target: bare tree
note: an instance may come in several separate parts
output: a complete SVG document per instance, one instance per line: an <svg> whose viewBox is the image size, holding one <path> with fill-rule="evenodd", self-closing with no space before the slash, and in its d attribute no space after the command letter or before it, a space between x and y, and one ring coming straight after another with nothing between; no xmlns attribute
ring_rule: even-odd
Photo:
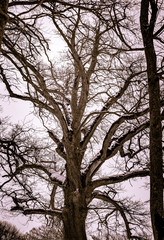
<svg viewBox="0 0 164 240"><path fill-rule="evenodd" d="M8 19L7 10L8 12L8 2L10 1L6 0L1 0L0 5L0 47L1 45L1 44L3 36L6 23Z"/></svg>
<svg viewBox="0 0 164 240"><path fill-rule="evenodd" d="M36 214L56 216L63 221L65 239L87 239L85 226L88 213L94 211L107 228L113 221L120 236L120 231L125 232L128 239L139 239L140 235L145 236L146 212L138 207L136 212L137 202L133 205L131 201L120 196L118 187L122 182L139 177L149 176L148 144L149 112L149 103L147 86L146 65L143 55L143 48L140 43L137 24L130 13L133 9L133 5L127 2L115 3L111 2L97 5L93 3L93 12L86 2L84 6L73 3L41 1L40 5L35 1L24 6L25 1L14 1L9 4L10 8L22 5L21 13L16 15L10 11L10 21L7 26L2 45L2 55L4 60L0 67L1 78L7 89L10 97L32 102L37 113L42 121L47 133L47 141L43 145L44 139L39 141L34 132L30 134L19 127L15 128L9 132L3 131L0 139L1 167L5 173L1 187L2 196L7 196L11 198L14 204L12 210L21 212L26 215ZM56 61L49 57L49 45L44 32L47 25L51 31L51 38L60 37L65 43L65 53ZM103 202L105 214L99 211L99 202ZM14 181L13 190L9 186ZM163 106L163 100L159 103Z"/></svg>
<svg viewBox="0 0 164 240"><path fill-rule="evenodd" d="M24 234L20 234L20 233L15 226L10 224L10 223L3 221L1 221L0 224L0 239L5 240L16 240L14 239L21 240L25 240L24 236L22 235Z"/></svg>
<svg viewBox="0 0 164 240"><path fill-rule="evenodd" d="M159 14L160 6L164 1L151 1L141 1L141 13L140 19L141 29L143 40L147 66L148 83L149 93L150 119L150 182L151 186L150 191L150 205L152 224L154 235L154 239L162 240L163 238L164 219L163 218L163 165L162 142L162 126L161 121L160 86L160 80L162 80L162 76L164 73L164 68L163 63L160 67L161 60L159 55L157 58L156 47L158 52L159 45L154 44L154 39L164 46L164 42L161 37L162 32L164 29L164 25L161 21L161 25L157 25L159 21L157 19Z"/></svg>
<svg viewBox="0 0 164 240"><path fill-rule="evenodd" d="M63 231L61 223L56 217L53 222L53 225L48 226L46 225L42 225L41 227L37 228L33 228L30 232L25 234L24 236L25 240L52 240L56 239L61 240L63 239Z"/></svg>

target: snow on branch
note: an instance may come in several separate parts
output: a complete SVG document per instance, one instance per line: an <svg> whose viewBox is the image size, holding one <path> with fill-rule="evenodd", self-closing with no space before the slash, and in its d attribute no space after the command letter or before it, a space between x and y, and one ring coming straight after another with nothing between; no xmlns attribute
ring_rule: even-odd
<svg viewBox="0 0 164 240"><path fill-rule="evenodd" d="M13 175L16 175L23 171L23 170L28 169L35 169L40 170L47 174L53 182L54 181L55 181L61 185L63 185L65 181L65 177L61 175L57 172L51 169L49 169L45 166L37 164L23 164L23 165L17 168Z"/></svg>
<svg viewBox="0 0 164 240"><path fill-rule="evenodd" d="M57 145L56 151L62 158L66 159L66 154L64 150L64 145L52 131L48 130L48 133L50 137Z"/></svg>
<svg viewBox="0 0 164 240"><path fill-rule="evenodd" d="M123 182L129 179L135 178L138 177L144 177L149 176L150 172L149 170L136 170L134 171L133 171L126 173L114 175L109 177L105 177L98 180L93 181L92 184L92 185L94 189L103 185L113 184Z"/></svg>
<svg viewBox="0 0 164 240"><path fill-rule="evenodd" d="M53 170L49 170L50 174L50 177L52 181L56 181L60 184L63 185L65 181L65 177L60 174L57 172Z"/></svg>
<svg viewBox="0 0 164 240"><path fill-rule="evenodd" d="M50 209L43 209L37 208L39 209L34 209L26 208L28 209L23 209L23 214L26 215L37 214L37 215L41 214L41 215L45 214L43 215L57 216L61 217L62 215L62 211L58 209L52 209L54 210Z"/></svg>

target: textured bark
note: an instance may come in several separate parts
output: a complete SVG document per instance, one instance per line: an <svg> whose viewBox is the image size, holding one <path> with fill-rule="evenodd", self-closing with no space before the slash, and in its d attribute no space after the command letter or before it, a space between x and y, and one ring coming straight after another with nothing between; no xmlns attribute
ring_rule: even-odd
<svg viewBox="0 0 164 240"><path fill-rule="evenodd" d="M157 12L157 5L154 1L144 0L141 4L141 13L140 20L142 36L145 49L145 53L147 64L148 86L149 95L150 117L150 202L151 218L154 236L155 240L163 240L162 232L163 224L162 225L163 203L163 186L162 163L162 129L161 125L160 102L160 92L159 79L157 73L157 65L156 54L153 41L153 32L156 20ZM151 14L150 23L148 18L149 10L150 6L152 11Z"/></svg>
<svg viewBox="0 0 164 240"><path fill-rule="evenodd" d="M85 226L85 222L87 214L87 210L85 200L82 193L81 195L78 189L76 191L72 192L71 193L71 188L68 187L65 194L65 207L63 210L63 214L64 234L64 239L67 240L87 240Z"/></svg>
<svg viewBox="0 0 164 240"><path fill-rule="evenodd" d="M8 18L7 14L8 6L8 0L1 0L0 3L0 47L1 49L2 38L3 40L4 29Z"/></svg>
<svg viewBox="0 0 164 240"><path fill-rule="evenodd" d="M64 209L63 212L64 212L63 215L64 233L64 239L67 240L74 240L78 239L81 240L85 240L87 239L86 235L85 226L85 219L86 217L81 214L80 209L78 206L76 207L72 205L71 207L70 205L70 209Z"/></svg>

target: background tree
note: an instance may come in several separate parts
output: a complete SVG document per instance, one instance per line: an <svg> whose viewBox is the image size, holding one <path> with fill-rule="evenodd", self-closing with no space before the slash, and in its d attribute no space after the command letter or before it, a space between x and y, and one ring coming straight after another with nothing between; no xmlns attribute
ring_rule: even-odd
<svg viewBox="0 0 164 240"><path fill-rule="evenodd" d="M2 127L0 142L1 152L1 167L5 173L1 187L2 196L8 196L14 203L12 210L21 212L26 215L33 214L56 216L63 221L65 239L87 239L85 225L89 220L88 215L94 212L102 224L112 231L112 224L116 227L113 229L118 235L126 233L128 239L137 239L141 236L145 236L146 224L146 212L139 207L138 203L134 203L120 194L119 188L121 183L137 177L149 176L148 144L149 112L149 103L147 86L146 65L143 55L143 48L140 43L139 26L135 24L134 5L123 1L118 3L111 1L101 4L92 3L94 7L93 12L85 3L85 7L63 3L44 1L38 7L38 2L34 2L30 5L23 8L24 1L12 1L9 7L16 7L19 12L19 3L22 7L21 14L15 15L11 10L9 15L10 19L3 40L2 50L3 62L0 67L1 78L9 94L13 98L32 102L35 110L42 121L46 131L41 140L36 137L36 132L24 130L18 126L7 131ZM52 39L58 35L65 43L65 53L56 61L50 58L48 48L45 31L48 24ZM13 189L9 187L12 182Z"/></svg>
<svg viewBox="0 0 164 240"><path fill-rule="evenodd" d="M8 19L7 10L8 12L8 2L10 1L6 0L1 0L0 5L0 47L1 45L1 44L3 36L6 23Z"/></svg>
<svg viewBox="0 0 164 240"><path fill-rule="evenodd" d="M163 62L160 66L161 60L161 56L157 57L156 52L156 48L159 48L159 43L160 45L164 46L164 42L161 37L162 32L164 29L164 25L161 21L161 24L156 26L160 5L164 2L152 1L146 0L148 1L141 1L141 8L140 21L144 47L147 65L148 86L149 90L150 121L150 186L150 206L152 223L154 235L154 239L162 240L163 238L164 227L163 210L163 165L162 142L162 135L161 112L161 105L160 101L161 97L160 90L160 80L162 80L162 76L164 73L164 69ZM158 41L158 44L154 45L154 40Z"/></svg>
<svg viewBox="0 0 164 240"><path fill-rule="evenodd" d="M52 240L56 239L61 240L63 239L63 232L62 228L61 223L56 217L53 222L53 225L48 226L46 225L42 225L41 227L37 228L33 228L30 232L25 234L25 236L24 236L26 240Z"/></svg>
<svg viewBox="0 0 164 240"><path fill-rule="evenodd" d="M25 239L21 233L20 235L20 233L16 227L7 222L3 221L1 221L0 224L0 239L5 240L25 240Z"/></svg>

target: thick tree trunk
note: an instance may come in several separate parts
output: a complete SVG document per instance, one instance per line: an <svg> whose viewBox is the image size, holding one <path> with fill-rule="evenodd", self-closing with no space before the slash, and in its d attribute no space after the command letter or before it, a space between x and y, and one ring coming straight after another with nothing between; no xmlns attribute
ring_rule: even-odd
<svg viewBox="0 0 164 240"><path fill-rule="evenodd" d="M67 160L66 170L67 174L67 183L64 189L64 196L65 202L63 211L62 216L63 214L64 232L64 239L67 240L85 240L87 239L86 235L85 222L87 214L87 207L84 188L81 177L80 171L81 159L80 154L77 149L78 148L76 145L78 141L74 141L73 145L72 143L68 144L69 147L67 147L67 152L69 156ZM68 151L71 150L70 152Z"/></svg>
<svg viewBox="0 0 164 240"><path fill-rule="evenodd" d="M84 197L80 194L78 188L76 191L72 192L71 193L70 189L69 187L66 191L65 197L65 206L63 210L63 214L64 232L64 239L67 240L87 240L85 226L85 222L87 214L87 210Z"/></svg>
<svg viewBox="0 0 164 240"><path fill-rule="evenodd" d="M162 130L161 126L160 109L159 86L159 80L154 76L153 78L149 78L149 88L150 110L150 204L151 216L152 224L154 235L154 239L157 240L162 240L163 238L162 227L163 229L163 222L162 218L163 212L163 184L162 161Z"/></svg>
<svg viewBox="0 0 164 240"><path fill-rule="evenodd" d="M163 223L162 217L163 211L163 178L162 167L163 163L162 154L162 129L161 125L160 102L160 92L159 79L157 74L156 57L153 40L153 32L155 24L157 11L157 6L155 1L143 0L141 4L141 15L140 19L141 25L141 30L145 49L145 53L147 64L148 86L149 96L150 118L150 204L151 218L154 236L155 240L163 240L163 231L162 233ZM152 9L150 23L148 22L149 16L148 18L150 2L151 4L151 11Z"/></svg>
<svg viewBox="0 0 164 240"><path fill-rule="evenodd" d="M0 0L0 48L1 50L1 45L3 37L4 31L5 26L8 18L7 16L8 4L8 0Z"/></svg>

